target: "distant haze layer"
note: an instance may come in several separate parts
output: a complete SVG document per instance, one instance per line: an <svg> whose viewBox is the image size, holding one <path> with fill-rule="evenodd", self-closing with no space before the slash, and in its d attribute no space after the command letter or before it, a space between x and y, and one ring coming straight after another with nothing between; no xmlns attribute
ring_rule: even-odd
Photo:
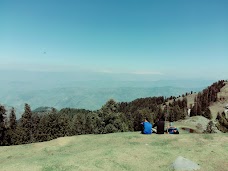
<svg viewBox="0 0 228 171"><path fill-rule="evenodd" d="M166 97L173 96L178 96L191 91L199 91L211 84L214 80L171 80L149 81L140 80L138 81L126 81L106 79L100 80L80 80L77 76L72 73L52 73L36 72L28 73L30 72L13 73L12 71L9 73L5 72L4 77L2 76L0 80L1 81L0 88L0 103L9 107L12 106L16 108L17 114L19 117L23 111L24 102L30 104L32 109L43 106L56 107L54 108L60 109L65 107L78 108L82 108L92 110L96 110L103 106L107 100L112 99L116 100L118 102L128 102L138 98L157 96L162 96Z"/></svg>

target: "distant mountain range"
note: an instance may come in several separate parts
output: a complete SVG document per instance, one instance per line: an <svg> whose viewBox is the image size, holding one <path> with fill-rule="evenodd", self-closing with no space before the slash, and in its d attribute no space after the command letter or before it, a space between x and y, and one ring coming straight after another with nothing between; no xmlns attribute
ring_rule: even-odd
<svg viewBox="0 0 228 171"><path fill-rule="evenodd" d="M168 86L162 87L150 87L152 88L144 87L112 87L108 88L96 87L86 87L78 87L56 88L44 90L22 90L12 89L9 91L0 94L0 103L7 106L12 106L16 108L16 112L19 117L23 111L24 107L24 103L27 103L31 106L32 110L42 106L46 106L53 107L59 109L67 107L74 108L81 108L85 109L94 110L101 108L109 99L113 99L118 102L128 102L138 98L157 96L163 96L167 97L174 96L178 96L186 93L192 91L197 92L203 89L201 88L184 88Z"/></svg>
<svg viewBox="0 0 228 171"><path fill-rule="evenodd" d="M138 98L157 96L178 96L191 91L198 92L215 81L211 80L161 80L157 81L141 80L137 76L137 81L124 80L118 80L118 74L115 78L109 77L106 75L99 80L85 80L84 75L80 75L79 73L60 73L38 72L14 71L6 71L0 70L0 104L10 107L11 106L15 107L18 117L24 111L24 103L28 103L33 110L39 107L47 106L59 109L66 107L77 108L82 108L91 110L95 110L100 108L111 98L119 102L128 102Z"/></svg>

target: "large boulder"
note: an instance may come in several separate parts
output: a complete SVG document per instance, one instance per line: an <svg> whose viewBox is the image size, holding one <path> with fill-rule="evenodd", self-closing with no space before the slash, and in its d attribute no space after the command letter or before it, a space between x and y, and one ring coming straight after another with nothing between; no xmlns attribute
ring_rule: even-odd
<svg viewBox="0 0 228 171"><path fill-rule="evenodd" d="M176 157L178 158L173 162L172 167L175 171L190 171L199 170L200 168L200 166L194 162L181 156L178 156L180 157Z"/></svg>

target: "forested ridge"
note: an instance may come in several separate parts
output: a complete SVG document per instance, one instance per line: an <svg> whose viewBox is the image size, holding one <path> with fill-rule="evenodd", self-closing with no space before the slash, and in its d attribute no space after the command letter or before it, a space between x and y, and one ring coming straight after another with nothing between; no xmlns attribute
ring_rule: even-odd
<svg viewBox="0 0 228 171"><path fill-rule="evenodd" d="M168 121L175 121L186 118L188 109L186 96L193 92L182 95L181 101L179 97L172 97L166 98L162 96L158 97L139 98L131 102L116 102L115 100L111 99L104 104L100 110L93 111L82 109L64 108L58 111L54 108L50 108L46 107L37 109L32 111L28 103L24 107L24 112L20 118L16 118L15 112L14 108L10 109L8 117L7 112L4 106L0 104L0 145L13 145L47 141L60 137L87 134L104 134L117 132L138 131L141 129L141 123L144 117L148 117L153 124L157 118L162 118ZM210 103L218 101L217 94L225 84L224 79L213 84L205 89L196 96L194 104L192 107L190 116L201 115L209 119L212 117L209 107ZM221 125L227 129L227 120L224 116L224 114L218 114L218 120Z"/></svg>

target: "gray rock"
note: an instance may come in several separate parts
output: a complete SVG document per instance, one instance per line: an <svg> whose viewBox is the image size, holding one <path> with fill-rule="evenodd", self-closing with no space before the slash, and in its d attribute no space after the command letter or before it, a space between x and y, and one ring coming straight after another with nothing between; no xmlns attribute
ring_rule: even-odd
<svg viewBox="0 0 228 171"><path fill-rule="evenodd" d="M200 169L200 166L194 162L185 158L181 156L180 156L173 162L172 167L175 171L192 171Z"/></svg>

